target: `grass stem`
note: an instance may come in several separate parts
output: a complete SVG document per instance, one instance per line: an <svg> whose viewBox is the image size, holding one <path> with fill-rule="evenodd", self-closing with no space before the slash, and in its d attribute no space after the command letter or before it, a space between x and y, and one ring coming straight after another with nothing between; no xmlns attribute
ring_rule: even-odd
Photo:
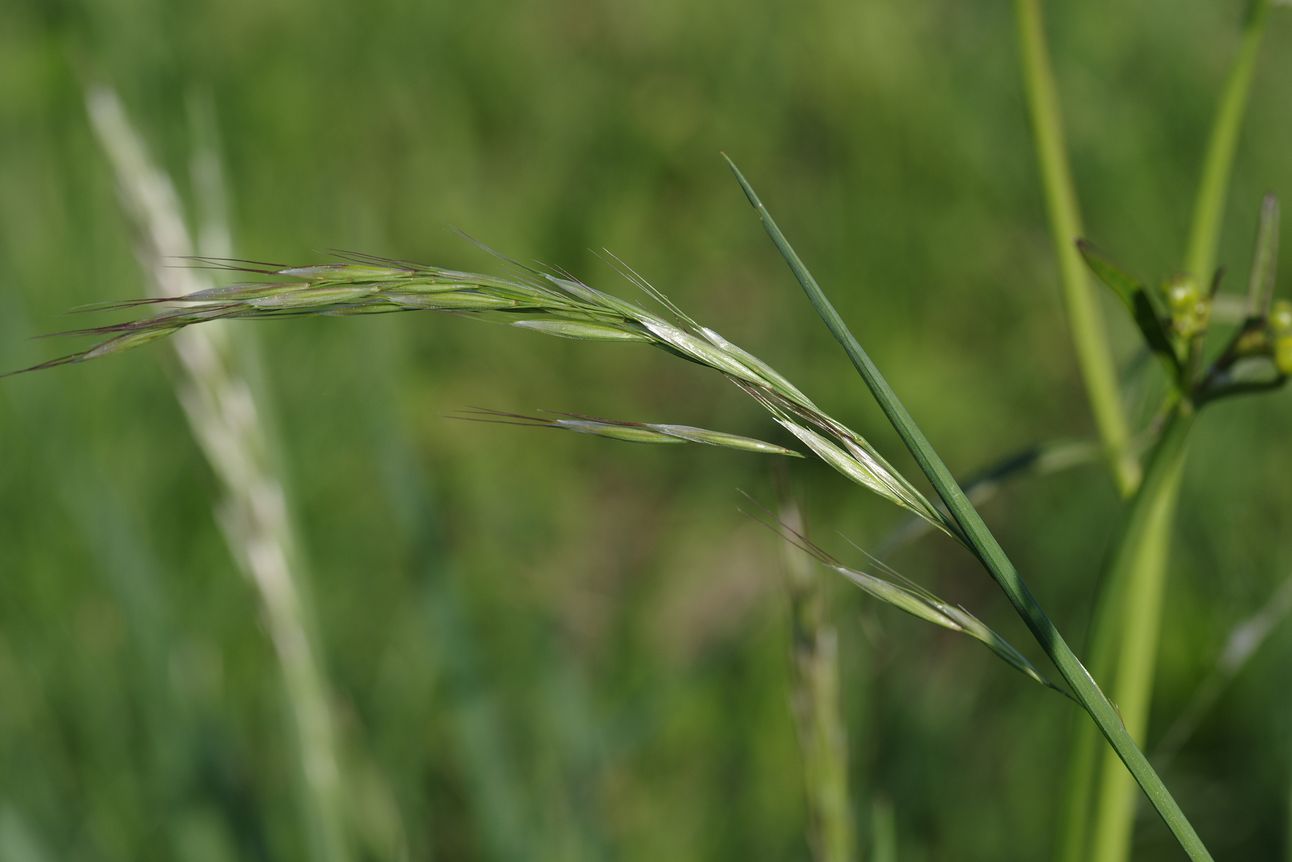
<svg viewBox="0 0 1292 862"><path fill-rule="evenodd" d="M1114 362L1090 280L1074 243L1084 234L1065 141L1058 95L1046 45L1039 0L1016 0L1015 5L1024 86L1046 207L1058 265L1064 303L1078 361L1099 436L1106 451L1119 492L1127 498L1140 482L1141 470L1132 446L1129 425L1120 395Z"/></svg>
<svg viewBox="0 0 1292 862"><path fill-rule="evenodd" d="M840 700L837 632L828 619L825 585L810 556L787 541L783 546L790 611L794 713L803 757L812 849L817 862L849 862L854 859L855 833L848 784L847 741ZM796 504L787 500L781 507L781 520L792 530L803 533L802 517Z"/></svg>
<svg viewBox="0 0 1292 862"><path fill-rule="evenodd" d="M224 497L216 514L234 560L255 587L279 664L296 755L297 776L309 858L318 862L346 862L353 858L338 737L331 709L331 691L323 669L303 581L300 546L291 523L290 499L269 455L275 449L262 419L263 403L247 379L237 371L237 350L227 331L216 326L180 333L174 343L182 372L176 387L192 433L223 486ZM197 251L226 255L228 250L196 248L172 181L152 160L113 89L101 88L87 93L87 110L117 179L123 205L140 238L137 252L155 294L186 293L209 286L196 270L173 267L167 255L187 255ZM223 225L208 225L207 237L229 235Z"/></svg>
<svg viewBox="0 0 1292 862"><path fill-rule="evenodd" d="M1215 269L1221 222L1238 138L1250 91L1256 63L1272 0L1251 0L1238 53L1232 66L1210 134L1195 204L1185 260L1186 271L1201 283L1206 283Z"/></svg>
<svg viewBox="0 0 1292 862"><path fill-rule="evenodd" d="M1196 414L1186 402L1173 412L1150 461L1144 483L1132 503L1106 573L1094 619L1089 658L1091 671L1108 682L1124 723L1133 738L1142 744L1146 734L1158 643L1170 535L1189 435ZM1079 782L1090 795L1080 803L1084 811L1088 804L1094 820L1082 819L1089 841L1089 853L1076 853L1077 847L1065 847L1064 860L1090 858L1118 862L1128 857L1135 805L1130 784L1107 756L1096 766L1091 739L1079 742L1074 749L1091 759L1081 765ZM1077 736L1093 737L1089 729L1081 727ZM1069 842L1086 842L1070 832Z"/></svg>
<svg viewBox="0 0 1292 862"><path fill-rule="evenodd" d="M1186 439L1194 414L1177 409L1170 414L1159 442L1151 454L1144 482L1132 500L1100 586L1088 638L1087 664L1094 675L1111 685L1126 728L1142 743L1153 670L1168 544L1180 473L1186 453ZM1084 721L1075 728L1059 828L1056 858L1062 862L1080 862L1091 857L1087 850L1096 845L1109 846L1115 833L1129 841L1128 823L1114 825L1113 806L1094 802L1094 789L1098 781L1103 791L1120 776L1111 775L1106 761L1100 768L1097 734ZM1112 788L1122 799L1117 808L1131 808L1124 788ZM1101 826L1093 827L1091 818L1098 807Z"/></svg>

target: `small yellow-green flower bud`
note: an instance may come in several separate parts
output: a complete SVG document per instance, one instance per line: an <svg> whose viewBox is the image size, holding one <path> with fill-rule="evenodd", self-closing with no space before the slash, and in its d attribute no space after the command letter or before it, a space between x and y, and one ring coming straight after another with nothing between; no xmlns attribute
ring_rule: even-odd
<svg viewBox="0 0 1292 862"><path fill-rule="evenodd" d="M1177 315L1189 312L1202 297L1195 281L1187 276L1176 276L1167 282L1162 289L1173 315Z"/></svg>
<svg viewBox="0 0 1292 862"><path fill-rule="evenodd" d="M1292 335L1285 335L1278 338L1275 343L1274 354L1274 362L1281 375L1292 375Z"/></svg>
<svg viewBox="0 0 1292 862"><path fill-rule="evenodd" d="M1195 280L1187 276L1176 276L1164 284L1162 290L1170 310L1173 328L1182 337L1191 338L1200 334L1206 329L1210 319L1211 307L1210 299L1201 292Z"/></svg>

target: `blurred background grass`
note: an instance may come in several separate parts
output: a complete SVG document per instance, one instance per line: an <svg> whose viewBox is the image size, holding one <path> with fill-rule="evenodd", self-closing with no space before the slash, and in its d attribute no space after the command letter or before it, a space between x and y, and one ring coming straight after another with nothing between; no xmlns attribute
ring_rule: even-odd
<svg viewBox="0 0 1292 862"><path fill-rule="evenodd" d="M766 359L896 457L899 447L789 278L716 153L736 157L953 467L964 472L1035 440L1089 433L1090 423L1065 331L1019 86L1011 9L1004 3L639 3L214 2L11 0L0 13L0 366L15 369L55 353L27 336L64 327L67 307L146 293L108 168L84 117L83 83L116 84L155 152L187 192L191 100L209 99L219 120L237 254L297 264L338 246L474 269L496 265L448 229L454 224L517 257L540 259L607 286L617 281L589 249L610 247L699 318ZM771 497L766 461L710 449L640 447L446 421L443 415L467 404L680 422L776 438L768 420L721 381L642 348L564 343L449 317L403 316L244 325L272 402L344 753L343 771L359 859L805 859L803 775L788 703L788 622L776 541L739 513L738 488ZM291 859L307 855L278 671L251 585L239 575L211 513L218 489L173 397L171 353L159 346L93 365L5 380L0 395L0 859ZM842 586L835 590L856 817L865 836L876 801L892 802L902 860L1043 858L1049 849L1071 710L968 644L868 603ZM1050 8L1048 22L1090 236L1141 273L1163 275L1179 264L1206 129L1235 40L1242 4L1091 3ZM1287 396L1237 403L1205 419L1186 473L1151 741L1211 669L1229 631L1292 573ZM1282 631L1256 656L1165 773L1218 858L1276 858L1288 835L1292 703L1285 682L1292 638ZM1018 486L992 503L986 515L1046 604L1078 642L1117 509L1109 478L1092 468ZM1222 248L1232 287L1245 282L1260 193L1291 193L1292 17L1275 15L1241 143ZM899 516L814 463L793 473L814 533L876 544ZM1027 642L988 580L947 543L929 539L899 556L898 567ZM1169 835L1146 814L1135 858L1176 858ZM1129 359L1134 335L1117 320L1113 335Z"/></svg>

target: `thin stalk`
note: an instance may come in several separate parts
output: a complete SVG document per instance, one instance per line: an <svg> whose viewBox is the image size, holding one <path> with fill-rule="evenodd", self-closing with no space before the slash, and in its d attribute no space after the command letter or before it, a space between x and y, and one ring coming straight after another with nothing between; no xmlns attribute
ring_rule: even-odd
<svg viewBox="0 0 1292 862"><path fill-rule="evenodd" d="M309 858L318 862L348 862L353 856L347 821L340 747L330 705L331 696L306 598L300 546L291 522L289 496L268 454L274 449L262 418L264 406L247 380L237 372L236 351L228 332L216 326L180 333L174 343L182 371L177 392L192 432L223 487L224 497L216 515L234 560L255 586L282 676L294 743ZM188 255L196 249L170 177L154 165L114 90L103 88L87 93L87 107L98 137L116 175L123 204L140 237L137 251L156 295L183 294L210 286L195 270L173 267L167 255ZM206 236L227 237L227 229L208 231ZM227 255L225 248L195 250Z"/></svg>
<svg viewBox="0 0 1292 862"><path fill-rule="evenodd" d="M1237 142L1250 91L1256 63L1272 0L1251 0L1238 53L1231 69L1211 131L1194 208L1185 261L1186 271L1201 283L1206 283L1215 269L1221 222Z"/></svg>
<svg viewBox="0 0 1292 862"><path fill-rule="evenodd" d="M1192 415L1178 413L1153 455L1153 488L1146 486L1136 500L1114 555L1091 626L1091 669L1101 678L1112 681L1114 695L1128 729L1139 742L1144 740L1153 683L1169 536ZM1212 126L1197 195L1186 256L1186 271L1204 283L1215 269L1221 221L1239 133L1271 1L1252 0L1242 39ZM1074 862L1087 858L1117 862L1128 858L1135 810L1128 783L1106 760L1099 765L1092 733L1080 727L1073 749L1073 767L1061 831L1061 861Z"/></svg>
<svg viewBox="0 0 1292 862"><path fill-rule="evenodd" d="M886 799L877 799L872 807L872 825L871 856L873 862L898 862L898 853L896 819L893 805Z"/></svg>
<svg viewBox="0 0 1292 862"><path fill-rule="evenodd" d="M827 617L825 585L812 560L799 547L783 542L791 621L792 667L792 703L803 757L810 826L810 843L817 862L849 862L854 859L855 834L847 778L847 742L840 702L837 634ZM789 502L782 506L781 519L792 531L803 533L802 519L797 506Z"/></svg>
<svg viewBox="0 0 1292 862"><path fill-rule="evenodd" d="M1150 458L1145 481L1132 501L1108 563L1092 617L1087 658L1091 672L1098 678L1114 681L1114 699L1119 705L1124 723L1138 740L1143 741L1143 717L1138 714L1146 708L1146 691L1151 691L1152 659L1156 649L1157 621L1173 511L1178 492L1178 476L1186 453L1185 440L1194 415L1177 409L1170 414L1164 431ZM1075 729L1060 821L1056 858L1061 862L1079 862L1092 857L1087 851L1095 842L1091 819L1093 806L1092 793L1099 776L1098 738L1093 728L1083 722ZM1132 667L1141 691L1135 693L1121 671ZM1148 656L1148 681L1144 682L1145 652ZM1122 643L1133 654L1121 655Z"/></svg>
<svg viewBox="0 0 1292 862"><path fill-rule="evenodd" d="M1112 693L1129 733L1142 744L1146 735L1159 635L1169 541L1181 474L1186 457L1188 436L1196 414L1186 403L1173 414L1150 463L1143 487L1133 502L1103 588L1092 641L1091 666L1094 673L1113 678ZM1092 799L1094 818L1089 830L1090 843L1087 858L1119 862L1128 857L1133 823L1134 801L1131 784L1106 756L1091 777L1097 776ZM1089 735L1083 727L1077 733Z"/></svg>
<svg viewBox="0 0 1292 862"><path fill-rule="evenodd" d="M1147 796L1186 853L1193 860L1213 859L1170 793L1122 723L1115 709L1052 623L934 448L804 265L740 171L730 165L765 228L823 321L840 344L900 437L945 504L961 537L994 579L1080 702Z"/></svg>
<svg viewBox="0 0 1292 862"><path fill-rule="evenodd" d="M1141 469L1131 444L1131 431L1120 396L1114 361L1085 266L1074 243L1084 234L1066 147L1057 91L1047 51L1039 0L1016 0L1015 5L1024 86L1051 233L1059 269L1062 293L1077 358L1099 436L1108 457L1119 493L1128 498L1140 482Z"/></svg>

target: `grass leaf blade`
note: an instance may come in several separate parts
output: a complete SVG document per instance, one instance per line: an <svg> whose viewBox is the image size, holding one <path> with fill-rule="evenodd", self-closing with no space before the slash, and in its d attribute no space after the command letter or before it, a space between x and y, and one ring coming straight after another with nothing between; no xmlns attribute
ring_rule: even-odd
<svg viewBox="0 0 1292 862"><path fill-rule="evenodd" d="M1047 616L940 457L809 272L739 169L727 158L728 163L768 233L821 318L841 345L899 435L946 505L964 540L996 581L1077 697L1191 859L1211 861L1212 857L1158 775L1130 736L1112 705Z"/></svg>

